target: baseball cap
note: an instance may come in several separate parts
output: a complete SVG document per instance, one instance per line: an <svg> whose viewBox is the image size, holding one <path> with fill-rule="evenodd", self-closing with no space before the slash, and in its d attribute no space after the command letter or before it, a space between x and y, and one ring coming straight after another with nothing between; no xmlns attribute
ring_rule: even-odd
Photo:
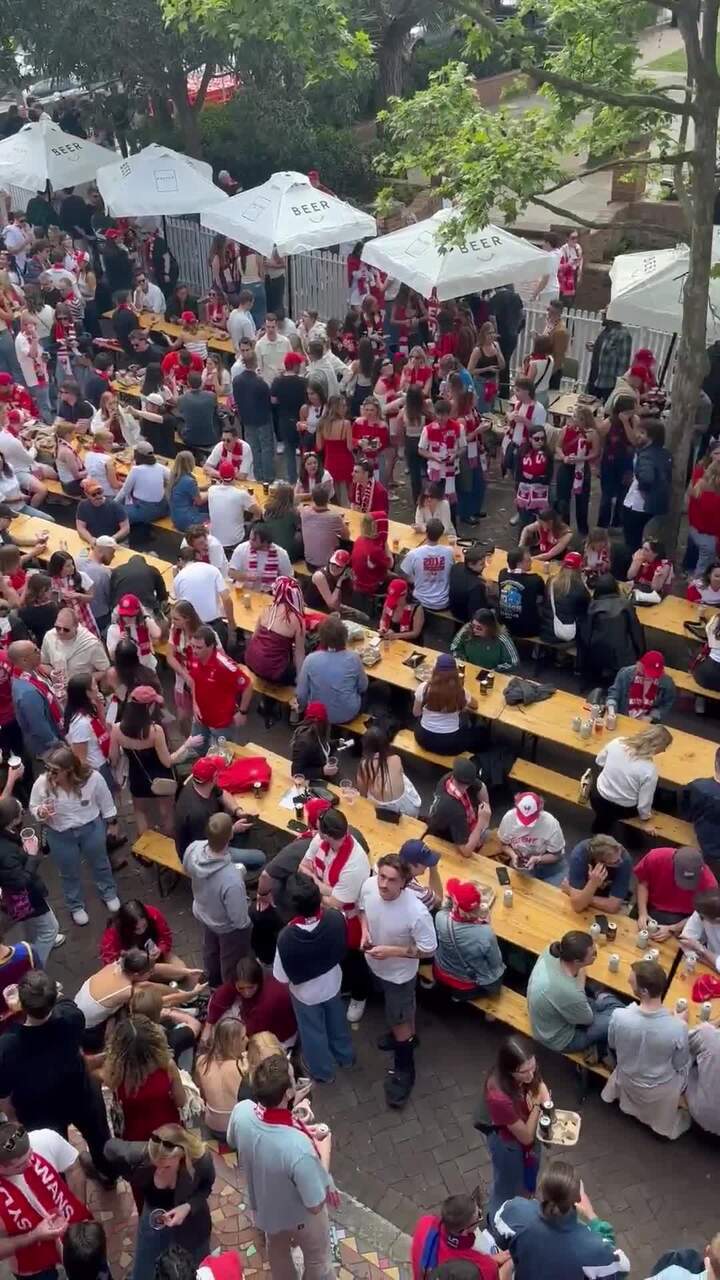
<svg viewBox="0 0 720 1280"><path fill-rule="evenodd" d="M311 720L317 720L323 722L327 722L328 716L326 705L322 702L318 700L308 702L304 714L304 719Z"/></svg>
<svg viewBox="0 0 720 1280"><path fill-rule="evenodd" d="M333 807L329 801L319 797L314 797L305 804L305 812L308 824L311 828L316 829L321 815L329 809Z"/></svg>
<svg viewBox="0 0 720 1280"><path fill-rule="evenodd" d="M115 538L109 535L100 535L95 540L95 545L101 547L117 549L119 545Z"/></svg>
<svg viewBox="0 0 720 1280"><path fill-rule="evenodd" d="M150 392L145 398L147 402L159 407L164 407L165 403L162 393L158 392Z"/></svg>
<svg viewBox="0 0 720 1280"><path fill-rule="evenodd" d="M218 471L221 479L235 479L235 468L232 462L225 460L219 464Z"/></svg>
<svg viewBox="0 0 720 1280"><path fill-rule="evenodd" d="M149 685L139 685L134 688L129 695L129 700L144 705L156 704L161 705L165 704L162 696L156 689Z"/></svg>
<svg viewBox="0 0 720 1280"><path fill-rule="evenodd" d="M399 851L399 856L402 862L409 864L421 865L428 868L436 866L440 861L440 855L434 852L420 839L412 839L404 842Z"/></svg>
<svg viewBox="0 0 720 1280"><path fill-rule="evenodd" d="M665 667L663 655L658 651L649 651L640 657L639 662L644 674L649 678L656 679L663 675Z"/></svg>
<svg viewBox="0 0 720 1280"><path fill-rule="evenodd" d="M387 598L390 600L397 600L409 590L408 584L404 579L396 578L390 581L387 590Z"/></svg>
<svg viewBox="0 0 720 1280"><path fill-rule="evenodd" d="M449 654L440 654L436 661L435 666L436 670L452 670L456 669L456 663L454 658Z"/></svg>
<svg viewBox="0 0 720 1280"><path fill-rule="evenodd" d="M217 756L204 756L194 762L191 772L194 779L203 783L213 780L216 776L220 769L224 767L225 763L224 758Z"/></svg>
<svg viewBox="0 0 720 1280"><path fill-rule="evenodd" d="M564 557L562 563L567 567L578 570L582 568L583 560L582 556L579 552L573 551L567 553Z"/></svg>
<svg viewBox="0 0 720 1280"><path fill-rule="evenodd" d="M454 903L464 912L470 912L476 909L482 903L482 896L476 885L470 882L462 882L454 877L447 881L446 887L447 892Z"/></svg>
<svg viewBox="0 0 720 1280"><path fill-rule="evenodd" d="M536 793L526 792L516 796L515 801L515 812L518 819L523 826L530 826L535 822L541 813L543 806L543 801Z"/></svg>
<svg viewBox="0 0 720 1280"><path fill-rule="evenodd" d="M193 311L189 310L186 310L181 313L181 322L185 324L191 324L197 322L197 317Z"/></svg>
<svg viewBox="0 0 720 1280"><path fill-rule="evenodd" d="M101 495L103 491L100 483L92 478L86 478L81 483L82 492L89 496Z"/></svg>
<svg viewBox="0 0 720 1280"><path fill-rule="evenodd" d="M330 563L335 567L346 568L350 562L350 554L347 550L338 549L330 556Z"/></svg>
<svg viewBox="0 0 720 1280"><path fill-rule="evenodd" d="M8 373L3 370L0 374L0 388L10 388L13 384L13 377Z"/></svg>
<svg viewBox="0 0 720 1280"><path fill-rule="evenodd" d="M455 760L452 769L452 775L455 780L467 786L477 784L480 780L480 773L475 765L471 760L463 758L459 758Z"/></svg>
<svg viewBox="0 0 720 1280"><path fill-rule="evenodd" d="M141 610L141 603L138 597L133 594L125 594L120 599L118 605L118 612L120 616L133 616Z"/></svg>
<svg viewBox="0 0 720 1280"><path fill-rule="evenodd" d="M288 369L301 366L304 362L304 358L298 352L290 351L285 354L283 362L285 368Z"/></svg>
<svg viewBox="0 0 720 1280"><path fill-rule="evenodd" d="M676 850L673 859L673 867L675 883L677 887L687 890L695 890L699 882L704 863L701 851L697 848L689 846L682 846Z"/></svg>
<svg viewBox="0 0 720 1280"><path fill-rule="evenodd" d="M134 451L142 455L151 455L154 451L153 445L148 441L140 438L134 446Z"/></svg>

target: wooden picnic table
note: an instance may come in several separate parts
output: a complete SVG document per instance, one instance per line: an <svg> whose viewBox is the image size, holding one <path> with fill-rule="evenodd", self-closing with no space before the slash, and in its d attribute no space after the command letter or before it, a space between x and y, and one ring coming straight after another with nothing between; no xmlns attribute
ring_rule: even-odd
<svg viewBox="0 0 720 1280"><path fill-rule="evenodd" d="M703 963L698 962L696 972L692 975L688 975L685 971L682 954L676 970L664 997L664 1003L674 1010L677 1000L681 998L687 999L688 1017L688 1026L692 1028L700 1023L700 1004L692 1001L692 989L697 978L704 974L711 974L717 978L717 972ZM718 1019L720 1015L720 998L710 1001L712 1008L711 1019Z"/></svg>
<svg viewBox="0 0 720 1280"><path fill-rule="evenodd" d="M181 325L169 322L151 312L144 311L138 314L138 327L145 329L163 333L174 340L182 335L183 329ZM235 348L229 337L225 338L219 337L209 325L199 324L197 332L198 339L206 341L208 346L228 354L235 355ZM102 317L111 321L113 314L113 310L104 312Z"/></svg>
<svg viewBox="0 0 720 1280"><path fill-rule="evenodd" d="M581 399L582 393L575 392L560 393L553 399L549 401L548 410L550 414L567 418L574 414L579 405L588 408L595 414L601 407L601 401L596 398Z"/></svg>
<svg viewBox="0 0 720 1280"><path fill-rule="evenodd" d="M48 557L55 551L63 549L62 543L75 559L78 569L82 568L81 557L89 554L89 545L83 541L75 529L26 515L19 515L12 520L10 532L14 536L24 538L37 538L42 533L48 533L47 550ZM172 589L173 569L171 564L145 552L140 553L120 544L115 554L114 565L125 563L134 556L140 554L143 560L160 572L168 589Z"/></svg>

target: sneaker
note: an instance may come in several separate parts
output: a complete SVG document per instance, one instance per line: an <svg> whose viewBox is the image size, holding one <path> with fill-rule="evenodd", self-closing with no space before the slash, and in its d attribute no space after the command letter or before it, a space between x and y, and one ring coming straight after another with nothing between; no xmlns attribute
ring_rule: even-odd
<svg viewBox="0 0 720 1280"><path fill-rule="evenodd" d="M356 1024L360 1022L364 1014L366 1006L366 1000L358 1000L350 999L347 1011L347 1020L352 1024Z"/></svg>
<svg viewBox="0 0 720 1280"><path fill-rule="evenodd" d="M276 446L276 452L279 456L285 452L285 444L280 442Z"/></svg>
<svg viewBox="0 0 720 1280"><path fill-rule="evenodd" d="M511 518L509 522L510 526L516 526L519 522L520 517L517 511Z"/></svg>
<svg viewBox="0 0 720 1280"><path fill-rule="evenodd" d="M53 944L52 950L57 949L61 947L66 941L66 935L59 932Z"/></svg>
<svg viewBox="0 0 720 1280"><path fill-rule="evenodd" d="M120 910L121 903L119 897L115 896L112 899L106 900L105 904L109 911L114 914Z"/></svg>
<svg viewBox="0 0 720 1280"><path fill-rule="evenodd" d="M89 917L87 912L83 907L72 911L72 919L75 924L79 926L86 926L89 922ZM118 910L119 908L119 899L118 901Z"/></svg>

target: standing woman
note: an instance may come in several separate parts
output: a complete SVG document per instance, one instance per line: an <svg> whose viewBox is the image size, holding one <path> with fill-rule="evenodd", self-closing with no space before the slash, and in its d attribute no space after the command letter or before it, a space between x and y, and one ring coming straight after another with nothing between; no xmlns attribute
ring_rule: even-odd
<svg viewBox="0 0 720 1280"><path fill-rule="evenodd" d="M404 407L398 411L396 422L398 447L403 447L410 480L413 502L417 504L422 488L425 469L424 462L418 451L420 437L428 419L428 415L425 410L425 400L421 386L412 383L406 390Z"/></svg>
<svg viewBox="0 0 720 1280"><path fill-rule="evenodd" d="M211 244L208 260L213 284L209 293L220 297L237 294L241 286L240 262L237 247L234 242L223 235L217 233Z"/></svg>
<svg viewBox="0 0 720 1280"><path fill-rule="evenodd" d="M54 748L47 758L47 771L36 779L31 792L29 806L33 817L43 823L50 853L58 867L65 902L75 924L87 926L89 919L84 903L80 871L82 860L87 863L96 887L108 910L113 913L119 911L120 903L106 850L106 823L117 817L117 811L106 783L99 773L77 759L69 747Z"/></svg>
<svg viewBox="0 0 720 1280"><path fill-rule="evenodd" d="M538 518L538 513L545 511L548 506L553 470L553 459L543 427L533 427L530 432L529 439L518 451L515 464L516 506L520 516L520 523L522 528L533 524Z"/></svg>
<svg viewBox="0 0 720 1280"><path fill-rule="evenodd" d="M139 834L155 826L168 836L172 836L174 829L174 813L177 784L174 773L174 765L188 754L192 748L203 744L198 736L187 738L175 752L170 752L160 715L165 700L150 684L136 686L129 694L119 722L113 726L111 733L111 762L117 765L124 751L128 764L128 787L133 801Z"/></svg>
<svg viewBox="0 0 720 1280"><path fill-rule="evenodd" d="M499 345L494 325L490 320L480 326L477 343L472 352L467 368L473 379L476 395L476 406L479 413L487 413L491 411L498 393L500 374L506 369L506 362Z"/></svg>
<svg viewBox="0 0 720 1280"><path fill-rule="evenodd" d="M178 600L172 605L167 661L169 666L175 673L174 694L175 710L181 724L189 729L192 719L193 709L192 684L187 671L187 653L191 646L192 638L203 624L193 605L186 600Z"/></svg>
<svg viewBox="0 0 720 1280"><path fill-rule="evenodd" d="M117 784L109 762L110 754L110 732L106 724L104 703L97 687L95 675L90 673L83 673L71 676L67 683L64 717L64 731L66 740L75 757L83 764L98 772L103 778L112 796L116 796ZM123 843L118 833L117 818L107 824L107 838L111 849Z"/></svg>
<svg viewBox="0 0 720 1280"><path fill-rule="evenodd" d="M447 392L451 405L452 417L459 422L464 435L465 449L461 452L457 487L458 491L457 499L458 519L472 525L477 524L484 514L483 510L489 461L484 439L486 433L492 429L492 421L488 418L483 419L474 404L474 393L466 388L459 374L451 373L447 380Z"/></svg>
<svg viewBox="0 0 720 1280"><path fill-rule="evenodd" d="M194 476L195 464L194 455L188 450L181 450L175 457L166 481L166 492L171 518L176 529L184 533L190 526L198 523L198 517L208 517L208 508L205 498L201 495L198 483Z"/></svg>
<svg viewBox="0 0 720 1280"><path fill-rule="evenodd" d="M265 279L265 257L251 249L241 246L242 274L242 287L253 295L253 304L251 310L251 314L257 329L263 329L267 310Z"/></svg>
<svg viewBox="0 0 720 1280"><path fill-rule="evenodd" d="M600 455L600 442L595 428L597 423L591 409L578 405L562 431L556 449L555 456L558 463L556 478L556 503L558 511L566 522L570 523L572 497L575 497L575 522L580 536L587 537L589 531L588 516L591 486L591 466Z"/></svg>
<svg viewBox="0 0 720 1280"><path fill-rule="evenodd" d="M317 451L322 452L325 468L332 478L335 496L340 505L349 507L349 489L352 479L354 460L352 449L353 441L353 426L347 415L347 404L344 396L340 395L329 400L325 413L318 423L316 438Z"/></svg>
<svg viewBox="0 0 720 1280"><path fill-rule="evenodd" d="M10 375L15 383L23 387L24 381L15 350L14 333L13 327L16 313L19 309L18 300L6 270L0 270L0 369Z"/></svg>
<svg viewBox="0 0 720 1280"><path fill-rule="evenodd" d="M123 1138L127 1141L146 1141L159 1126L166 1124L179 1125L186 1096L178 1069L172 1057L163 1028L140 1014L117 1021L106 1047L106 1055L102 1070L102 1081L113 1094L123 1113ZM142 1211L142 1199L136 1200L137 1208Z"/></svg>
<svg viewBox="0 0 720 1280"><path fill-rule="evenodd" d="M600 527L620 528L622 524L622 512L624 499L632 479L635 442L636 402L630 396L620 395L614 401L609 417L601 422L596 422L596 429L603 443L600 471L601 497L597 521Z"/></svg>
<svg viewBox="0 0 720 1280"><path fill-rule="evenodd" d="M318 425L327 410L328 396L325 382L308 377L306 390L307 402L300 407L297 423L301 460L308 452L315 450L315 438Z"/></svg>
<svg viewBox="0 0 720 1280"><path fill-rule="evenodd" d="M150 524L166 515L168 511L168 503L165 492L170 473L169 468L157 460L151 444L141 439L136 446L134 451L133 464L120 490L116 495L116 500L124 505L130 524Z"/></svg>
<svg viewBox="0 0 720 1280"><path fill-rule="evenodd" d="M550 384L554 370L554 362L552 354L554 345L552 339L548 336L535 334L532 355L526 361L523 371L525 376L532 381L536 400L547 409L548 405Z"/></svg>
<svg viewBox="0 0 720 1280"><path fill-rule="evenodd" d="M419 386L425 399L430 398L433 374L432 362L421 346L415 346L410 350L407 363L403 369L400 378L400 392L407 392L410 386Z"/></svg>
<svg viewBox="0 0 720 1280"><path fill-rule="evenodd" d="M51 951L65 942L65 936L60 933L57 919L48 901L48 890L40 874L39 841L35 853L28 853L19 833L23 823L23 807L12 795L0 800L0 889L2 896L3 909L9 921L21 923L23 940L31 945L41 966L45 966Z"/></svg>
<svg viewBox="0 0 720 1280"><path fill-rule="evenodd" d="M485 1080L483 1103L492 1129L487 1133L487 1144L492 1164L493 1184L488 1209L488 1220L492 1221L497 1210L507 1200L516 1196L533 1197L540 1165L541 1149L537 1136L537 1131L543 1103L550 1100L550 1094L542 1079L532 1044L519 1036L513 1035L506 1038L500 1045L495 1066Z"/></svg>
<svg viewBox="0 0 720 1280"><path fill-rule="evenodd" d="M159 1256L172 1246L178 1246L192 1254L196 1266L209 1253L212 1225L208 1203L215 1178L214 1163L199 1135L176 1124L162 1124L155 1129L146 1143L112 1139L106 1146L107 1157L118 1177L126 1178L133 1191L142 1195L143 1209L138 1221L131 1280L149 1280Z"/></svg>
<svg viewBox="0 0 720 1280"><path fill-rule="evenodd" d="M372 394L377 380L379 365L371 338L362 336L358 343L357 358L353 359L341 381L341 389L348 402L348 411L352 420L357 416L365 399Z"/></svg>
<svg viewBox="0 0 720 1280"><path fill-rule="evenodd" d="M688 549L686 555L688 566L694 564L695 577L702 577L709 566L715 561L720 540L720 446L712 449L711 460L708 465L699 464L693 471L689 489L688 508Z"/></svg>

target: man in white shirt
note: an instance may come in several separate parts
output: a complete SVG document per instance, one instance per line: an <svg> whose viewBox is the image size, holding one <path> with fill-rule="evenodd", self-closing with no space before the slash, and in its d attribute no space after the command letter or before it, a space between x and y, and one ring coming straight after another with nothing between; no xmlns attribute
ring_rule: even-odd
<svg viewBox="0 0 720 1280"><path fill-rule="evenodd" d="M407 1102L415 1081L414 1059L416 982L420 959L427 960L436 952L437 942L432 916L417 896L408 886L413 870L394 853L380 857L376 865L376 876L366 880L360 895L361 944L369 968L383 992L389 1035L378 1042L378 1047L394 1051L394 1067L385 1079L385 1095L389 1107L400 1108Z"/></svg>
<svg viewBox="0 0 720 1280"><path fill-rule="evenodd" d="M43 421L47 424L53 423L54 418L49 399L49 386L46 363L38 341L37 327L33 318L27 314L22 320L21 329L15 339L15 352L27 387L39 411Z"/></svg>
<svg viewBox="0 0 720 1280"><path fill-rule="evenodd" d="M240 338L237 357L233 363L230 370L231 381L246 369L246 357L250 354L254 354L255 346L255 340L249 336Z"/></svg>
<svg viewBox="0 0 720 1280"><path fill-rule="evenodd" d="M229 461L233 467L234 478L240 480L246 479L254 481L253 456L251 448L247 441L240 439L236 427L227 425L223 429L220 442L212 448L203 466L203 470L212 478L219 478L219 469L222 462Z"/></svg>
<svg viewBox="0 0 720 1280"><path fill-rule="evenodd" d="M562 255L562 250L559 246L559 238L553 233L547 232L541 242L541 248L550 255L551 261L547 274L543 275L539 281L531 297L531 301L537 301L545 305L551 301L558 298L560 293L558 274L558 270Z"/></svg>
<svg viewBox="0 0 720 1280"><path fill-rule="evenodd" d="M208 532L204 524L189 526L181 543L181 548L190 547L195 553L196 560L204 563L208 563L216 567L225 579L228 575L228 563L223 546L217 538Z"/></svg>
<svg viewBox="0 0 720 1280"><path fill-rule="evenodd" d="M165 313L166 303L162 290L154 282L149 281L145 272L139 272L136 278L133 296L133 305L138 312L146 311L164 317Z"/></svg>
<svg viewBox="0 0 720 1280"><path fill-rule="evenodd" d="M280 335L278 331L278 323L276 315L268 312L265 319L265 334L257 339L255 346L255 353L257 357L257 370L260 376L270 385L274 379L282 374L284 370L284 356L292 350L289 339Z"/></svg>
<svg viewBox="0 0 720 1280"><path fill-rule="evenodd" d="M41 660L46 667L62 671L66 679L75 675L86 674L90 675L103 673L109 669L110 662L102 642L86 627L79 623L72 608L64 607L57 614L55 627L46 632L42 641Z"/></svg>
<svg viewBox="0 0 720 1280"><path fill-rule="evenodd" d="M565 839L560 824L556 818L545 810L542 798L535 793L527 792L516 795L514 807L505 813L498 828L498 837L511 865L516 869L553 884L560 884L567 874L567 865L565 859Z"/></svg>
<svg viewBox="0 0 720 1280"><path fill-rule="evenodd" d="M20 273L24 272L27 260L27 252L34 239L33 233L28 224L24 215L18 214L12 223L7 224L3 231L2 236L6 250L14 257L17 268Z"/></svg>
<svg viewBox="0 0 720 1280"><path fill-rule="evenodd" d="M251 590L272 592L277 576L294 577L293 566L285 549L272 542L270 530L261 523L253 527L249 540L238 545L230 560L229 575L232 580L240 583Z"/></svg>
<svg viewBox="0 0 720 1280"><path fill-rule="evenodd" d="M262 519L262 511L249 492L235 485L235 470L231 461L222 461L219 466L219 483L210 486L207 496L211 534L226 551L232 551L245 537L247 519Z"/></svg>
<svg viewBox="0 0 720 1280"><path fill-rule="evenodd" d="M46 1127L29 1131L15 1121L6 1121L0 1125L0 1193L10 1226L0 1226L0 1257L14 1273L29 1274L40 1250L48 1256L42 1273L47 1276L58 1269L51 1262L60 1263L62 1238L69 1224L81 1221L88 1215L85 1209L86 1182L75 1147L57 1132Z"/></svg>
<svg viewBox="0 0 720 1280"><path fill-rule="evenodd" d="M348 367L337 357L327 350L324 342L319 339L313 339L308 342L308 355L307 378L321 381L327 388L328 399L339 394L339 386L341 378L348 373Z"/></svg>
<svg viewBox="0 0 720 1280"><path fill-rule="evenodd" d="M450 574L454 561L453 549L446 545L440 545L440 539L444 533L444 528L441 522L433 517L426 526L426 541L420 547L410 550L404 558L400 567L401 573L412 582L414 599L426 609L439 610L447 608L449 601L449 586Z"/></svg>
<svg viewBox="0 0 720 1280"><path fill-rule="evenodd" d="M226 626L228 620L234 630L234 617L231 594L220 571L213 565L197 560L194 551L189 547L180 550L178 557L178 570L174 578L173 593L175 600L185 600L192 604L203 623L212 626L219 633L225 644L227 635Z"/></svg>
<svg viewBox="0 0 720 1280"><path fill-rule="evenodd" d="M256 325L251 313L254 301L254 295L248 290L244 288L239 295L238 304L229 314L227 324L228 333L237 353L239 350L239 345L242 338L251 339L254 343L256 335Z"/></svg>

